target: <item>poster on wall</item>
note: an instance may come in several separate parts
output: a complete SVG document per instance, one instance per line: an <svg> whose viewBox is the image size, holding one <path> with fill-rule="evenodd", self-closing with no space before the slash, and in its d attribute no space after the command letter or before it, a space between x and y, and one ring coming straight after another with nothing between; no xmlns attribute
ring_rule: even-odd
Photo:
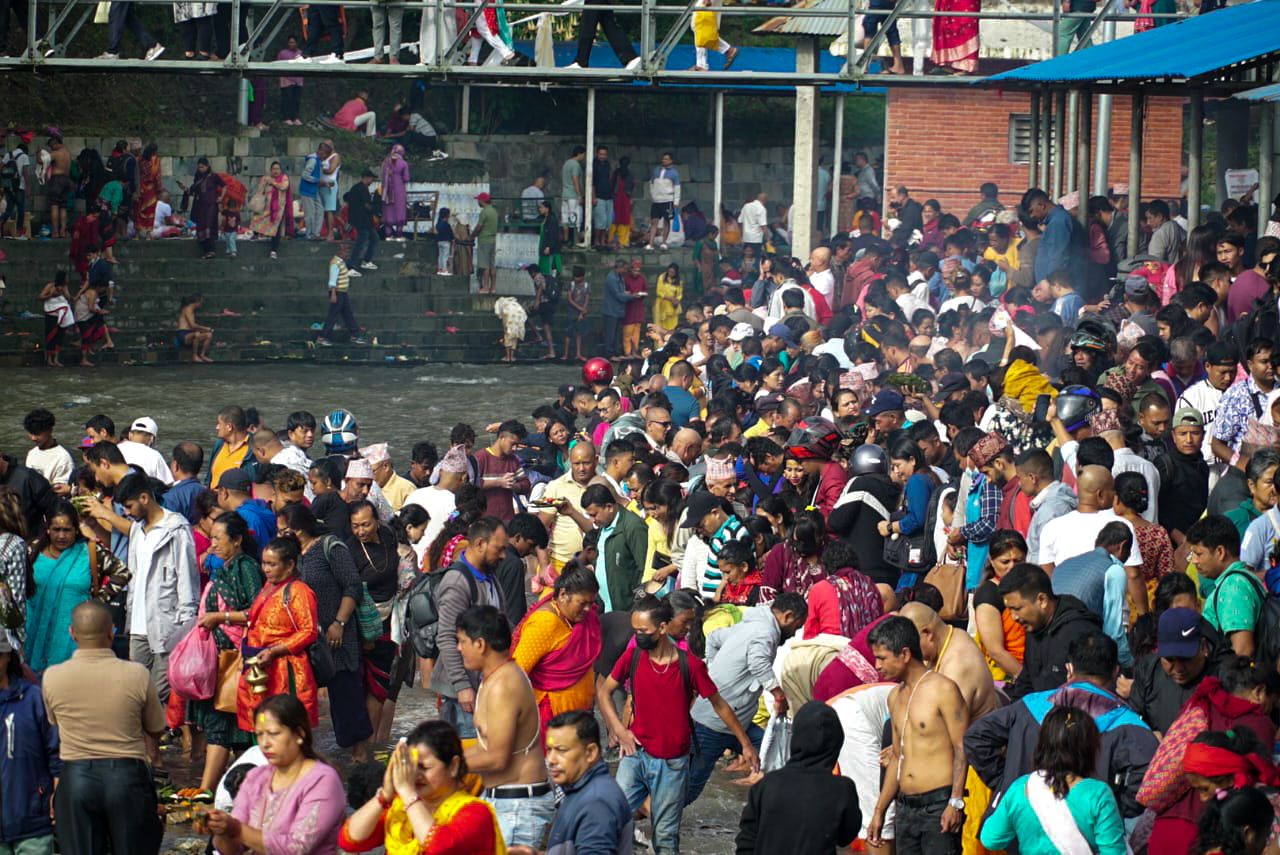
<svg viewBox="0 0 1280 855"><path fill-rule="evenodd" d="M1229 169L1225 171L1224 178L1228 196L1234 199L1238 199L1243 195L1256 187L1259 181L1259 174L1257 169Z"/></svg>

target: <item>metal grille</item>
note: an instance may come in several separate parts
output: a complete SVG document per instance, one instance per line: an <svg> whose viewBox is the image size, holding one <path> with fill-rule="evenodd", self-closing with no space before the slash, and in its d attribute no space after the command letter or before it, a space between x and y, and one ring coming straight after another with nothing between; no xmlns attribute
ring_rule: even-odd
<svg viewBox="0 0 1280 855"><path fill-rule="evenodd" d="M1030 163L1032 122L1030 113L1009 114L1008 142L1009 160L1010 164L1025 164ZM1048 121L1050 132L1050 150L1052 158L1056 158L1057 154L1056 126L1055 117L1049 116Z"/></svg>

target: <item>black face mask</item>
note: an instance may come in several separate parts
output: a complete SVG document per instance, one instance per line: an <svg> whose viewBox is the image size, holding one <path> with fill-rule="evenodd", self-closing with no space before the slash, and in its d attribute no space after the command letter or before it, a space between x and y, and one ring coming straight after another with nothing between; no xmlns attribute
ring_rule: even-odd
<svg viewBox="0 0 1280 855"><path fill-rule="evenodd" d="M654 650L659 644L659 635L656 633L650 633L636 632L635 637L636 647L641 650L648 651Z"/></svg>

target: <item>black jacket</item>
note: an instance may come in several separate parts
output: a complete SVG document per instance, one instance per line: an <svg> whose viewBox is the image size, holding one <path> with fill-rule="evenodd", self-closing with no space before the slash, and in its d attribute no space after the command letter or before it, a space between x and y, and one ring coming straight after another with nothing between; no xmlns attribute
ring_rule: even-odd
<svg viewBox="0 0 1280 855"><path fill-rule="evenodd" d="M1154 652L1139 658L1135 664L1134 679L1130 692L1129 705L1155 731L1164 733L1177 717L1183 705L1205 677L1218 675L1221 661L1231 651L1219 632L1202 618L1200 625L1202 636L1209 642L1209 649L1204 670L1200 676L1187 685L1181 685L1173 681L1164 670L1159 656Z"/></svg>
<svg viewBox="0 0 1280 855"><path fill-rule="evenodd" d="M1075 596L1058 595L1054 615L1048 624L1041 630L1027 634L1023 670L1009 689L1010 698L1020 698L1031 693L1055 689L1066 682L1066 657L1071 642L1085 633L1102 631L1100 618L1092 612Z"/></svg>
<svg viewBox="0 0 1280 855"><path fill-rule="evenodd" d="M358 181L347 193L344 198L348 205L348 218L351 225L359 230L373 227L373 202L369 187L362 181Z"/></svg>
<svg viewBox="0 0 1280 855"><path fill-rule="evenodd" d="M796 714L792 729L791 758L785 766L768 774L750 788L742 814L736 841L736 855L787 853L791 855L835 855L838 847L848 846L856 839L861 827L861 816L856 788L850 778L832 773L845 737L838 715L826 704L810 700Z"/></svg>
<svg viewBox="0 0 1280 855"><path fill-rule="evenodd" d="M9 455L2 455L6 465L6 473L0 480L0 486L11 488L17 492L20 509L25 519L28 536L33 538L44 531L46 518L52 511L57 501L57 497L46 478L37 471L28 468Z"/></svg>
<svg viewBox="0 0 1280 855"><path fill-rule="evenodd" d="M878 523L890 517L880 513L881 508L891 513L898 503L899 489L886 475L871 474L856 476L850 481L828 517L828 528L850 543L858 556L861 571L875 582L896 586L901 570L885 561L883 556L884 538L878 531Z"/></svg>
<svg viewBox="0 0 1280 855"><path fill-rule="evenodd" d="M1204 514L1208 499L1209 466L1198 449L1191 454L1184 454L1172 449L1156 459L1154 464L1161 477L1161 486L1159 496L1159 524L1167 529L1186 532L1190 526Z"/></svg>

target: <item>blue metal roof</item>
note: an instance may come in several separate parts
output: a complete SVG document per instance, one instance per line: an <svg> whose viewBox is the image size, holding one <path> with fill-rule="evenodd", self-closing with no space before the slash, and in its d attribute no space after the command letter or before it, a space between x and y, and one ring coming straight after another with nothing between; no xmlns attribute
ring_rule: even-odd
<svg viewBox="0 0 1280 855"><path fill-rule="evenodd" d="M1252 101L1280 101L1280 83L1263 86L1233 95L1233 98Z"/></svg>
<svg viewBox="0 0 1280 855"><path fill-rule="evenodd" d="M1256 0L1193 17L1113 41L991 76L981 83L1035 83L1155 81L1191 79L1280 51L1280 0Z"/></svg>

